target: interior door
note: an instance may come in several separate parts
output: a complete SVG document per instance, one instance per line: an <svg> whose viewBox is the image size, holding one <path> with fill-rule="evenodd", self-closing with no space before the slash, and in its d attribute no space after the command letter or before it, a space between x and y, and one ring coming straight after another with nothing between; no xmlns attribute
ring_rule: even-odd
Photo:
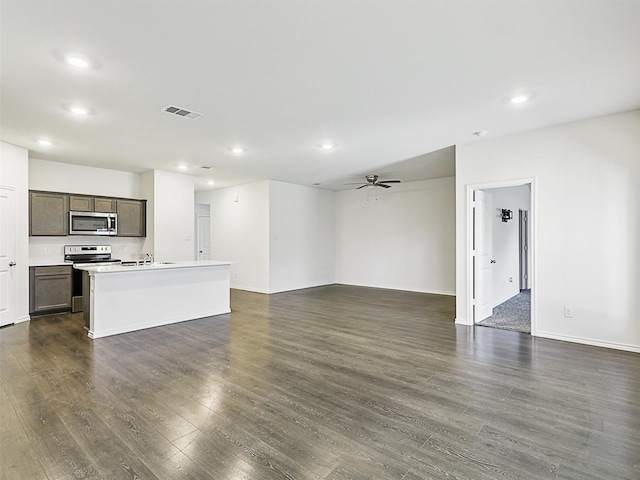
<svg viewBox="0 0 640 480"><path fill-rule="evenodd" d="M16 256L16 214L15 191L5 187L0 187L0 216L2 219L0 226L0 327L15 322L16 318L16 296L17 292L16 281L16 270L15 266Z"/></svg>
<svg viewBox="0 0 640 480"><path fill-rule="evenodd" d="M198 215L197 220L197 240L198 260L211 260L210 249L210 217L206 215Z"/></svg>
<svg viewBox="0 0 640 480"><path fill-rule="evenodd" d="M493 198L491 194L477 189L474 193L475 197L474 220L474 302L475 306L474 323L481 321L492 315L492 309L493 300L492 296L493 274L493 226Z"/></svg>

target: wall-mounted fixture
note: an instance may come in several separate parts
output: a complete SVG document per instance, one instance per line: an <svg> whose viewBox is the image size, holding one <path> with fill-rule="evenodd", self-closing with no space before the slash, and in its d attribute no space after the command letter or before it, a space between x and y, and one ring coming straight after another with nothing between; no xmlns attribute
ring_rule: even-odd
<svg viewBox="0 0 640 480"><path fill-rule="evenodd" d="M505 209L501 209L501 214L502 222L507 222L513 218L513 213L511 210Z"/></svg>

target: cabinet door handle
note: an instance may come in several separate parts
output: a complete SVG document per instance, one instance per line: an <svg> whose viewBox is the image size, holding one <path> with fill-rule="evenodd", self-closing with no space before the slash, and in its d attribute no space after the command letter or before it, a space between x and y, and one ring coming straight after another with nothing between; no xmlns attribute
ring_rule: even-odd
<svg viewBox="0 0 640 480"><path fill-rule="evenodd" d="M10 262L9 265L11 267L15 266L16 264L16 262Z"/></svg>

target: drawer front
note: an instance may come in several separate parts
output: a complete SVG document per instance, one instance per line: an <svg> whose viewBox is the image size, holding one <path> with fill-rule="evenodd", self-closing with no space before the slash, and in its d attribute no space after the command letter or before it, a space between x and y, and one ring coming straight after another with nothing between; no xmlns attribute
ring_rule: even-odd
<svg viewBox="0 0 640 480"><path fill-rule="evenodd" d="M41 276L64 275L71 275L71 266L43 266L39 267L34 267L34 276Z"/></svg>

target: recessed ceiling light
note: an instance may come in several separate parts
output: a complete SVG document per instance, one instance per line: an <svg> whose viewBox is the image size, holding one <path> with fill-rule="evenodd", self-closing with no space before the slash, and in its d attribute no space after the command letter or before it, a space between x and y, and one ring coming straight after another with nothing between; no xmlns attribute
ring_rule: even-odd
<svg viewBox="0 0 640 480"><path fill-rule="evenodd" d="M509 101L513 104L518 104L526 102L530 99L529 98L527 95L517 95L512 97L511 97Z"/></svg>
<svg viewBox="0 0 640 480"><path fill-rule="evenodd" d="M477 131L473 133L473 135L479 137L483 137L487 135L488 133L488 131L486 130L480 130L482 131Z"/></svg>
<svg viewBox="0 0 640 480"><path fill-rule="evenodd" d="M214 181L212 180L210 180L206 183L209 185L214 185Z"/></svg>
<svg viewBox="0 0 640 480"><path fill-rule="evenodd" d="M242 154L246 151L244 147L239 146L235 146L230 148L230 151L235 154Z"/></svg>
<svg viewBox="0 0 640 480"><path fill-rule="evenodd" d="M53 143L49 140L45 139L40 139L36 142L42 146L51 146L52 144Z"/></svg>
<svg viewBox="0 0 640 480"><path fill-rule="evenodd" d="M84 116L89 114L89 109L86 108L81 106L74 105L69 107L69 111L74 114L80 116Z"/></svg>
<svg viewBox="0 0 640 480"><path fill-rule="evenodd" d="M322 184L319 182L316 182L312 183L312 186L319 186Z"/></svg>
<svg viewBox="0 0 640 480"><path fill-rule="evenodd" d="M333 151L335 147L335 144L331 143L324 143L320 145L320 147L323 151L328 152Z"/></svg>
<svg viewBox="0 0 640 480"><path fill-rule="evenodd" d="M188 167L188 166L184 164L180 164L179 163L178 168L182 170L186 170Z"/></svg>
<svg viewBox="0 0 640 480"><path fill-rule="evenodd" d="M73 55L69 55L71 56L66 57L66 62L71 65L77 68L85 69L89 67L90 65L89 61L85 59L78 56Z"/></svg>
<svg viewBox="0 0 640 480"><path fill-rule="evenodd" d="M536 97L536 93L532 91L528 90L521 90L508 96L504 97L503 102L507 104L518 105L526 103L530 101L535 97Z"/></svg>

